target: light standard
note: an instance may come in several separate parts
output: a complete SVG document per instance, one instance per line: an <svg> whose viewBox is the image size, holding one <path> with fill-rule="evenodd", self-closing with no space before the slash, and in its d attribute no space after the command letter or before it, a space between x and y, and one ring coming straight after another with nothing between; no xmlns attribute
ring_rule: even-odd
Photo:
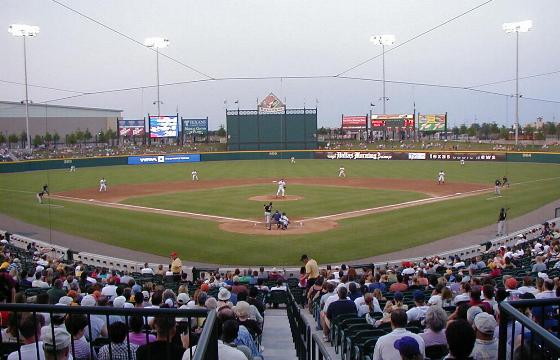
<svg viewBox="0 0 560 360"><path fill-rule="evenodd" d="M34 26L22 24L13 24L9 26L8 31L14 36L23 38L24 58L25 89L25 99L26 121L26 149L30 151L31 150L31 146L29 126L29 110L28 103L29 105L28 92L27 70L26 59L26 37L33 37L37 35L40 30L38 26Z"/></svg>
<svg viewBox="0 0 560 360"><path fill-rule="evenodd" d="M160 96L160 92L159 69L159 49L164 48L168 46L170 42L168 39L159 37L150 37L145 39L144 45L148 47L156 50L156 58L157 92L157 100L158 116L160 116L160 103L161 105Z"/></svg>
<svg viewBox="0 0 560 360"><path fill-rule="evenodd" d="M518 143L519 121L519 32L528 32L532 27L532 20L526 20L524 21L508 23L504 23L502 27L506 33L510 33L515 32L516 34L516 89L515 94L516 100L516 104L515 133L515 145L519 144Z"/></svg>
<svg viewBox="0 0 560 360"><path fill-rule="evenodd" d="M385 34L383 35L374 35L370 37L370 41L377 45L382 45L382 60L383 66L382 64L383 80L383 114L386 114L386 102L387 98L386 96L385 73L385 45L393 45L395 41L395 35L389 34Z"/></svg>

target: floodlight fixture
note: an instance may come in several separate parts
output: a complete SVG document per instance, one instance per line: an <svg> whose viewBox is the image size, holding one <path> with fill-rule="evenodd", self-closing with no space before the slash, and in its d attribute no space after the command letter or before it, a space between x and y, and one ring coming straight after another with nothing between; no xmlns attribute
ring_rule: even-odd
<svg viewBox="0 0 560 360"><path fill-rule="evenodd" d="M21 37L32 37L37 36L41 29L37 26L22 24L13 24L9 26L8 31L10 33L14 36Z"/></svg>
<svg viewBox="0 0 560 360"><path fill-rule="evenodd" d="M531 30L533 25L531 20L524 20L524 21L505 23L502 26L503 30L507 33L518 32L527 32Z"/></svg>
<svg viewBox="0 0 560 360"><path fill-rule="evenodd" d="M374 44L382 46L382 62L383 84L383 114L386 114L386 102L388 99L386 96L385 68L385 46L393 45L395 43L396 39L395 35L391 34L383 34L381 35L374 35L370 37L370 42L374 43Z"/></svg>
<svg viewBox="0 0 560 360"><path fill-rule="evenodd" d="M170 43L169 39L164 38L160 37L149 37L145 39L144 44L144 45L148 47L158 49L165 48L170 45L168 44Z"/></svg>

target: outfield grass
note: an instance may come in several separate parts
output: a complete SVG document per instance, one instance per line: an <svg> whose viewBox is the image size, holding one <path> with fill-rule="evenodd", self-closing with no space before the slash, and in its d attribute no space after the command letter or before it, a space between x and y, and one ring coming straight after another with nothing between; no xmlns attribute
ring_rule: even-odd
<svg viewBox="0 0 560 360"><path fill-rule="evenodd" d="M543 164L469 163L462 168L456 162L404 161L298 161L293 167L286 161L262 161L242 161L195 164L202 180L209 179L280 177L335 177L339 166L344 164L350 177L367 177L433 179L440 167L447 171L449 181L455 181L491 184L492 180L507 173L513 183L534 181L509 188L502 199L487 201L488 194L343 220L338 228L322 233L273 237L229 233L221 231L214 222L127 211L59 201L52 201L63 208L36 204L34 193L47 181L53 191L57 191L96 186L99 178L104 175L110 184L187 180L193 165L160 165L79 169L75 174L59 171L50 171L0 175L0 211L21 220L118 246L165 256L172 250L179 251L183 259L209 263L251 265L297 265L301 253L310 253L321 263L358 259L404 249L495 223L499 207L510 206L510 218L521 215L560 198L560 179L541 181L535 180L560 176L560 166Z"/></svg>
<svg viewBox="0 0 560 360"><path fill-rule="evenodd" d="M247 219L252 218L262 220L264 202L249 200L250 197L258 195L272 195L278 186L270 185L248 186L241 186L204 190L188 191L169 194L127 198L123 203L158 208ZM275 210L286 213L291 217L296 218L313 217L398 203L426 198L425 194L403 191L363 189L343 187L300 185L289 185L288 194L303 196L303 199L295 201L272 201Z"/></svg>

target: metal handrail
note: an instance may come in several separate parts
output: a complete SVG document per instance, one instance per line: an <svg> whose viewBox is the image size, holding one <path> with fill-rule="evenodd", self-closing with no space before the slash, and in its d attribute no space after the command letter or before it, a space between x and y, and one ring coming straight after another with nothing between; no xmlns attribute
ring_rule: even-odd
<svg viewBox="0 0 560 360"><path fill-rule="evenodd" d="M527 328L530 332L536 334L545 343L551 348L560 354L560 339L555 336L545 329L540 325L516 309L522 307L535 307L558 306L560 305L560 298L553 298L549 299L545 299L523 300L507 302L504 301L499 304L500 313L499 334L499 359L506 359L507 349L507 335L508 322L512 320L520 323L523 328ZM512 347L514 342L512 341Z"/></svg>
<svg viewBox="0 0 560 360"><path fill-rule="evenodd" d="M217 318L217 314L215 310L211 310L208 314L205 325L199 339L194 355L193 360L218 359L218 351L217 344L218 336L217 327L215 326Z"/></svg>

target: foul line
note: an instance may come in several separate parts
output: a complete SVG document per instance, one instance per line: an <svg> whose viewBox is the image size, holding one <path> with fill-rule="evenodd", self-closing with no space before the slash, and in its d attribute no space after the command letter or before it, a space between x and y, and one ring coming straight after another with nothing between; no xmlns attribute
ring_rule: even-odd
<svg viewBox="0 0 560 360"><path fill-rule="evenodd" d="M142 206L118 203L110 202L106 202L90 199L91 200L57 195L53 195L52 198L53 198L75 202L115 208L128 209L135 211L150 212L158 214L161 213L168 214L174 216L197 218L210 219L220 222L227 221L233 221L246 222L254 224L258 224L258 221L243 219L219 216L197 213L173 210L156 208L146 207Z"/></svg>

